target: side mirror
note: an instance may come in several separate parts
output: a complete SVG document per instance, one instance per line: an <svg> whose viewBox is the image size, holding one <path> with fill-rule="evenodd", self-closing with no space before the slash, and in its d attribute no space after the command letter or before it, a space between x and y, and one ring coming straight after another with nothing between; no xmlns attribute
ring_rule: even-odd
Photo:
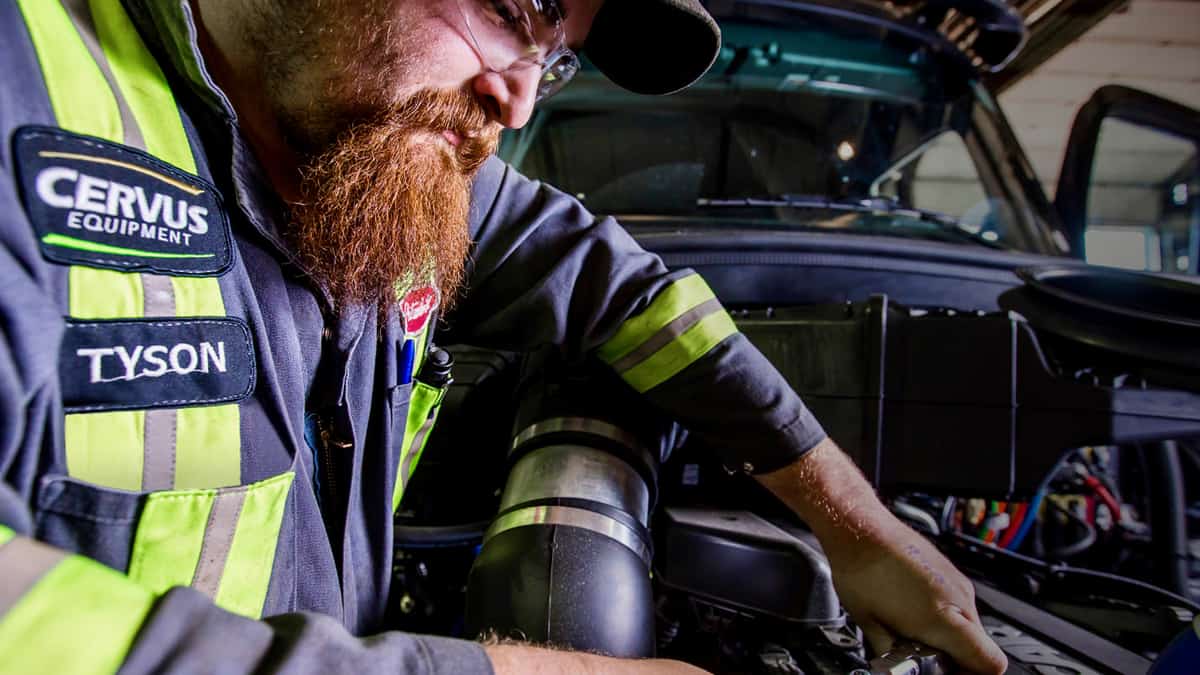
<svg viewBox="0 0 1200 675"><path fill-rule="evenodd" d="M1079 111L1073 124L1060 175L1055 203L1074 255L1093 263L1140 270L1195 275L1200 264L1200 165L1196 156L1200 145L1200 111L1142 91L1110 84L1097 90Z"/></svg>

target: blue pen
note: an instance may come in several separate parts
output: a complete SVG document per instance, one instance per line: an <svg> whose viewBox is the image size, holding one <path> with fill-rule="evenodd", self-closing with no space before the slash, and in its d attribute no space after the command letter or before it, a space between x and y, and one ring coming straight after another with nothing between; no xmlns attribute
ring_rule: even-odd
<svg viewBox="0 0 1200 675"><path fill-rule="evenodd" d="M399 384L406 384L412 381L415 356L415 341L411 339L406 339L402 346L399 365L400 369L399 376Z"/></svg>

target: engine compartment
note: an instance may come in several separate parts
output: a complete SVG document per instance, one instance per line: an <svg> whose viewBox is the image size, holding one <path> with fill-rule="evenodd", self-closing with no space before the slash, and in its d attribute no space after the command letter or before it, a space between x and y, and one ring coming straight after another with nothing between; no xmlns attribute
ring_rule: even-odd
<svg viewBox="0 0 1200 675"><path fill-rule="evenodd" d="M776 365L904 521L930 538L975 582L986 629L1009 655L1011 673L1146 673L1152 661L1200 610L1189 582L1184 494L1150 488L1165 479L1182 481L1179 461L1196 456L1194 443L1182 440L1200 436L1200 393L1189 387L1188 372L1093 352L1036 328L1014 312L907 306L880 295L860 301L730 310L742 331ZM456 345L455 379L436 430L397 519L394 621L399 629L475 638L483 624L471 619L472 564L487 553L495 516L514 506L506 478L520 461L523 432L548 420L569 427L578 419L601 420L639 439L648 463L595 435L549 434L549 446L609 452L632 463L646 484L647 507L632 518L646 527L647 567L630 563L615 583L589 558L569 584L574 600L596 594L589 612L643 568L651 580L642 602L649 612L613 606L618 626L654 634L630 652L592 642L602 622L571 618L561 631L550 613L539 610L533 631L514 623L491 633L498 637L676 658L718 673L850 673L879 667L839 602L821 546L801 522L750 478L722 467L714 451L647 412L592 370L566 375L553 357L506 354ZM578 496L544 490L523 502L536 507L579 507ZM506 606L512 612L530 586L502 573L487 584L508 585ZM942 665L913 651L895 672L938 673ZM569 530L573 524L539 518L538 524Z"/></svg>
<svg viewBox="0 0 1200 675"><path fill-rule="evenodd" d="M658 470L654 514L648 530L653 533L653 653L694 663L717 673L849 673L869 666L863 638L841 609L820 545L804 527L750 479L726 471L706 450L682 444ZM466 620L469 577L493 515L503 511L500 501L518 402L514 397L521 365L516 357L454 347L460 368L443 429L411 489L397 526L395 615L397 628L475 638ZM957 564L978 581L979 600L989 631L1011 658L1010 673L1134 673L1147 670L1151 656L1188 622L1195 608L1185 600L1114 575L1097 576L998 550L954 530L931 532ZM928 514L944 508L949 501L906 492L894 501ZM1126 631L1102 631L1104 622L1126 624ZM458 513L437 507L452 494ZM499 637L530 640L528 632L515 631ZM461 424L464 413L479 423ZM1139 645L1141 653L1127 649L1122 644ZM1078 595L1081 585L1089 585L1087 595ZM1138 634L1131 638L1127 628L1138 627ZM476 470L460 471L466 461Z"/></svg>

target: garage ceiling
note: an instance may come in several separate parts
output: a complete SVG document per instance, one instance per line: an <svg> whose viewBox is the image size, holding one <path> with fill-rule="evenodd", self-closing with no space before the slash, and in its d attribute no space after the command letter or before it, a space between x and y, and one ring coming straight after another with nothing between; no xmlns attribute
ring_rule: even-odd
<svg viewBox="0 0 1200 675"><path fill-rule="evenodd" d="M1200 109L1200 0L1133 0L1128 6L1108 16L1078 40L1053 56L1031 74L1016 82L1001 94L1000 100L1049 195L1053 197L1068 134L1076 112L1096 88L1113 82L1141 89ZM1130 153L1120 175L1108 176L1114 182L1148 175L1148 167L1159 169L1175 160L1163 153L1173 153L1171 144L1143 144L1138 138L1127 137L1120 144Z"/></svg>

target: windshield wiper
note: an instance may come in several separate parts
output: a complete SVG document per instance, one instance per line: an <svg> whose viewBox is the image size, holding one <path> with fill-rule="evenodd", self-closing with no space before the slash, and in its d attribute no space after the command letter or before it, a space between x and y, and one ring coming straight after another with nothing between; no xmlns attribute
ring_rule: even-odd
<svg viewBox="0 0 1200 675"><path fill-rule="evenodd" d="M799 195L784 194L775 196L726 199L697 198L697 207L722 208L806 208L863 213L882 213L904 217L936 225L938 230L990 248L1005 248L1001 244L987 239L968 229L956 218L940 212L903 205L895 200L879 197L832 199L823 195Z"/></svg>

